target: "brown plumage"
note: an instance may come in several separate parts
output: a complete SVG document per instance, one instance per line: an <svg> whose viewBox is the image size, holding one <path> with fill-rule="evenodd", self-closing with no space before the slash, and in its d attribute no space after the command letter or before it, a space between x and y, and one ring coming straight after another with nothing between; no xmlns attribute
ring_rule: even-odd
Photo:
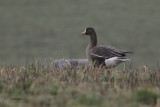
<svg viewBox="0 0 160 107"><path fill-rule="evenodd" d="M97 36L95 31L94 28L88 27L90 28L85 29L84 33L83 31L82 34L83 35L89 35L90 37L90 42L87 47L86 50L86 55L89 60L93 60L91 61L94 62L96 67L99 67L100 65L105 66L108 68L109 67L113 67L117 65L121 62L124 62L130 60L125 58L127 52L128 53L132 53L130 52L122 51L115 48L111 46L103 45L98 45L97 47ZM110 59L108 60L112 63L114 63L116 64L112 64L108 65L107 59ZM113 60L113 62L112 62L110 60L111 57Z"/></svg>

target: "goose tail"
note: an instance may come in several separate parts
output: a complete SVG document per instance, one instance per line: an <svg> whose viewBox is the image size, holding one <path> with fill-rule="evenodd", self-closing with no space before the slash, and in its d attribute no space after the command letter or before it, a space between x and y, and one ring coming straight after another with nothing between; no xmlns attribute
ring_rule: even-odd
<svg viewBox="0 0 160 107"><path fill-rule="evenodd" d="M134 54L134 53L130 51L126 51L123 53L128 54Z"/></svg>

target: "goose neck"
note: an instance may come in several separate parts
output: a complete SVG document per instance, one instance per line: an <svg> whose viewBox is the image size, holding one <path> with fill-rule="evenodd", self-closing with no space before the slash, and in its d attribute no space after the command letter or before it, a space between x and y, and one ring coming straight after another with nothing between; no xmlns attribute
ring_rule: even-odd
<svg viewBox="0 0 160 107"><path fill-rule="evenodd" d="M97 37L95 32L93 32L90 36L90 46L93 47L97 45Z"/></svg>

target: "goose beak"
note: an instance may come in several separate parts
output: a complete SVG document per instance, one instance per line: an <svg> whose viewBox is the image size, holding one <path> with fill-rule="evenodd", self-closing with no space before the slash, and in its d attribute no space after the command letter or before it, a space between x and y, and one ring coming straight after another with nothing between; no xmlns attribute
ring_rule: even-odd
<svg viewBox="0 0 160 107"><path fill-rule="evenodd" d="M81 34L81 35L85 35L86 31L86 28Z"/></svg>
<svg viewBox="0 0 160 107"><path fill-rule="evenodd" d="M85 35L85 32L82 32L81 35Z"/></svg>

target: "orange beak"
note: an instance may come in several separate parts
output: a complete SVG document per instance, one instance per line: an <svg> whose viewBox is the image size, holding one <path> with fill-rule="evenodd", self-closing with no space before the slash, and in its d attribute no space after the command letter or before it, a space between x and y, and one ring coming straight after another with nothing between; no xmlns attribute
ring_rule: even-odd
<svg viewBox="0 0 160 107"><path fill-rule="evenodd" d="M85 35L85 31L81 33L81 35Z"/></svg>

